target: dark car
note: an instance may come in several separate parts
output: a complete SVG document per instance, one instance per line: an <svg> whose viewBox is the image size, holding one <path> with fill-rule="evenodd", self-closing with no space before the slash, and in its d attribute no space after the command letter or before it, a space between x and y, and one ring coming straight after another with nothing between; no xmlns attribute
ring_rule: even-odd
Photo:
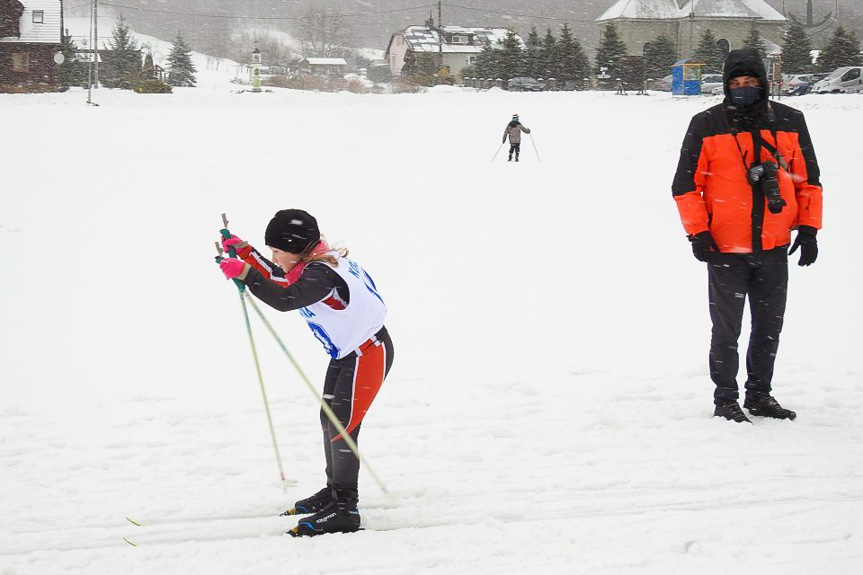
<svg viewBox="0 0 863 575"><path fill-rule="evenodd" d="M507 89L510 91L524 91L537 92L542 90L541 85L536 79L529 77L516 77L508 80Z"/></svg>

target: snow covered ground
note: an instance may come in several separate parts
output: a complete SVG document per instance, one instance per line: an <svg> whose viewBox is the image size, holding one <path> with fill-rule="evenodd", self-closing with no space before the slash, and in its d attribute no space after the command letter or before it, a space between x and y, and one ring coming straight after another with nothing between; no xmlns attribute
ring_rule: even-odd
<svg viewBox="0 0 863 575"><path fill-rule="evenodd" d="M789 309L777 364L774 393L800 416L793 422L757 420L750 427L712 419L712 387L706 371L709 330L705 269L691 256L669 189L689 117L717 100L592 93L519 94L446 90L417 95L379 96L283 91L238 94L227 73L202 70L198 87L160 96L98 89L89 107L83 90L44 95L0 95L2 179L0 237L6 255L0 302L0 574L102 573L384 573L857 574L863 564L863 376L859 361L861 320L859 126L863 124L863 96L808 96L784 101L805 110L822 168L826 208L819 260L811 269L792 266ZM276 209L302 206L317 216L325 234L371 271L391 310L387 322L397 348L394 368L365 423L360 446L390 494L361 472L362 533L297 540L282 535L296 520L275 515L324 483L316 403L255 316L252 320L289 486L281 486L236 291L212 263L223 211L233 232L261 246L265 225ZM314 381L321 382L327 359L299 316L264 310ZM499 135L513 112L531 129L519 164L507 164ZM126 515L148 524L135 528Z"/></svg>

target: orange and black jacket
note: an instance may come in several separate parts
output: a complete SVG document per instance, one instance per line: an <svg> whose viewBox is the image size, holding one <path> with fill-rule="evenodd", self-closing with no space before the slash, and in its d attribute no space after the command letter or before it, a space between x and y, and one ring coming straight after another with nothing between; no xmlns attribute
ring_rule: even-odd
<svg viewBox="0 0 863 575"><path fill-rule="evenodd" d="M768 102L757 120L742 122L727 100L693 117L683 143L672 190L685 231L691 237L703 231L710 231L720 251L726 253L751 253L789 245L791 231L801 225L821 229L822 197L818 164L802 112L775 102ZM787 205L777 214L771 213L760 187L751 185L747 177L748 168L760 161L780 164L778 179L781 195ZM760 159L753 162L755 129L766 144L759 144Z"/></svg>

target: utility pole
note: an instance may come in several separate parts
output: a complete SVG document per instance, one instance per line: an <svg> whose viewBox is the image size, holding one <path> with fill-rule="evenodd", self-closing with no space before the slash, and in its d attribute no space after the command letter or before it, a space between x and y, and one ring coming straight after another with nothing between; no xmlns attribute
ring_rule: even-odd
<svg viewBox="0 0 863 575"><path fill-rule="evenodd" d="M438 0L438 41L439 47L438 70L443 69L443 42L442 19L442 4L441 0Z"/></svg>
<svg viewBox="0 0 863 575"><path fill-rule="evenodd" d="M93 24L94 28L94 42L93 46L94 52L94 82L97 90L99 86L99 52L98 45L99 41L98 30L98 0L93 0L93 6L94 20Z"/></svg>

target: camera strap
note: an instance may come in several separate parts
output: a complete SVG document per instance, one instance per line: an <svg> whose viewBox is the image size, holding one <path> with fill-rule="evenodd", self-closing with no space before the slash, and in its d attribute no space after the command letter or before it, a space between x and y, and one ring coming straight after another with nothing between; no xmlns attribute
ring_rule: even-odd
<svg viewBox="0 0 863 575"><path fill-rule="evenodd" d="M779 152L777 148L772 145L761 136L760 131L757 131L757 137L763 147L765 147L770 154L775 158L778 165L788 172L790 172L789 166L783 155ZM771 130L771 134L773 135L774 142L778 143L778 138L775 130Z"/></svg>

